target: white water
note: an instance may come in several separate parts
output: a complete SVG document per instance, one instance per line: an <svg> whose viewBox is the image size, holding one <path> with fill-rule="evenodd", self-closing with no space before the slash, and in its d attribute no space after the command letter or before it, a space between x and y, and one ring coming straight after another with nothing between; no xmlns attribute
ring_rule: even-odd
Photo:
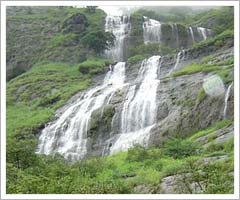
<svg viewBox="0 0 240 200"><path fill-rule="evenodd" d="M170 70L169 75L178 68L179 65L181 61L183 61L185 57L185 50L181 50L177 55L176 62L173 68Z"/></svg>
<svg viewBox="0 0 240 200"><path fill-rule="evenodd" d="M121 115L121 132L117 140L110 150L111 153L127 149L135 144L147 145L148 140L150 131L154 124L156 119L157 110L156 105L156 96L157 88L159 84L159 80L157 78L157 74L160 63L160 56L153 56L143 61L136 80L136 83L140 84L138 90L136 85L130 86L126 98Z"/></svg>
<svg viewBox="0 0 240 200"><path fill-rule="evenodd" d="M205 41L206 40L208 36L207 34L208 34L209 29L208 29L201 27L197 27L197 29L199 33L202 37Z"/></svg>
<svg viewBox="0 0 240 200"><path fill-rule="evenodd" d="M189 28L192 41L192 43L195 43L194 33L192 27L190 26Z"/></svg>
<svg viewBox="0 0 240 200"><path fill-rule="evenodd" d="M147 17L144 17L143 30L143 34L144 42L145 44L152 43L160 43L161 41L161 23L159 21L151 19Z"/></svg>
<svg viewBox="0 0 240 200"><path fill-rule="evenodd" d="M227 117L228 102L228 101L230 94L231 88L233 84L232 82L228 87L225 95L225 102L223 114L224 119L228 118Z"/></svg>
<svg viewBox="0 0 240 200"><path fill-rule="evenodd" d="M123 61L123 55L125 38L126 38L131 28L129 18L128 16L113 16L109 15L106 17L105 30L113 33L116 38L115 43L115 44L110 50L106 50L105 52L108 58L110 58L116 61Z"/></svg>
<svg viewBox="0 0 240 200"><path fill-rule="evenodd" d="M172 29L173 37L177 38L176 39L176 46L178 49L179 45L179 37L177 24L173 24L171 25Z"/></svg>
<svg viewBox="0 0 240 200"><path fill-rule="evenodd" d="M77 160L81 159L86 155L87 151L87 132L89 128L89 123L91 119L91 115L93 111L97 109L102 107L111 95L117 90L122 87L124 82L125 76L125 62L119 62L113 67L113 71L109 71L106 75L103 84L91 89L84 95L83 99L79 99L66 109L62 115L55 121L43 129L41 135L39 139L39 144L37 153L47 154L58 153L62 154L66 159L71 160Z"/></svg>

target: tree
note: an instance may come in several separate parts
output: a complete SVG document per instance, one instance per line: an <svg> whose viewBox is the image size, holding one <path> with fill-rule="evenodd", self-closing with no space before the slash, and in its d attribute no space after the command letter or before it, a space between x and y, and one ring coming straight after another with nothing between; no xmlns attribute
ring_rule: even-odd
<svg viewBox="0 0 240 200"><path fill-rule="evenodd" d="M200 148L199 144L195 142L190 141L176 138L172 138L168 140L164 146L165 154L176 159L182 158L194 155L197 155Z"/></svg>
<svg viewBox="0 0 240 200"><path fill-rule="evenodd" d="M96 8L99 6L87 6L86 8L86 12L91 13L95 13L96 12Z"/></svg>
<svg viewBox="0 0 240 200"><path fill-rule="evenodd" d="M101 30L96 30L98 31L93 31L85 35L82 39L82 43L86 46L87 46L92 49L98 54L100 54L104 52L104 50L108 49L112 46L114 45L115 36L110 32L106 32Z"/></svg>

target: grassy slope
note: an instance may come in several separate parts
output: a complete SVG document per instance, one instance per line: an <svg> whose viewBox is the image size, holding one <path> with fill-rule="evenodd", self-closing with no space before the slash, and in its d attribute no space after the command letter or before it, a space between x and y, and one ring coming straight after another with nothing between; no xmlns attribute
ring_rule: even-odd
<svg viewBox="0 0 240 200"><path fill-rule="evenodd" d="M65 8L51 7L32 7L29 12L29 7L15 8L8 9L7 22L7 27L8 31L7 38L7 62L9 70L8 80L26 71L38 62L46 61L57 62L64 62L73 64L81 62L90 55L94 55L94 52L88 50L81 42L81 37L93 30L104 28L104 21L106 14L101 10L97 9L95 13L89 13L83 8L63 7ZM64 22L72 16L79 13L83 14L86 16L88 24L85 31L77 34L70 31L65 32Z"/></svg>

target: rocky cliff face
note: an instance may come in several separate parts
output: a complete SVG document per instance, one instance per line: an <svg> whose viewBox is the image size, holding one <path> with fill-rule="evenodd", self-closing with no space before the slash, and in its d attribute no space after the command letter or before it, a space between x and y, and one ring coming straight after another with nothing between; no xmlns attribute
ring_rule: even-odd
<svg viewBox="0 0 240 200"><path fill-rule="evenodd" d="M202 58L210 53L214 56L215 61L223 61L229 58L233 57L233 49L225 47L219 49L215 52L211 52L211 47L210 45L208 52L192 49L186 50L185 55L181 57L180 61L177 61L177 55L169 55L161 57L161 61L158 66L157 78L159 82L156 93L156 104L157 108L156 121L154 127L148 130L148 139L144 138L140 140L140 144L149 146L154 145L162 145L166 139L170 137L187 137L200 130L208 127L216 122L224 119L224 108L226 105L226 91L221 95L216 97L206 94L203 98L199 97L205 79L211 77L214 73L206 73L202 72L174 77L171 77L172 70L178 70L193 62L200 62ZM129 97L129 89L136 84L136 88L141 87L141 82L137 82L142 61L132 65L127 64L125 74L125 85L116 89L109 99L107 104L104 104L92 112L90 121L89 128L86 138L87 139L86 148L86 157L106 155L110 154L114 145L121 136L122 122L122 118L124 106ZM227 101L228 106L227 111L227 118L233 119L233 88L231 88L229 97ZM59 112L63 113L78 100L80 93L77 97L73 97L65 107L61 108ZM98 86L103 80L103 76L99 76L97 83ZM131 142L130 146L139 140L136 139ZM225 85L226 90L230 83ZM177 68L175 62L179 62ZM231 135L230 133L227 137L228 139ZM128 142L131 140L128 136Z"/></svg>
<svg viewBox="0 0 240 200"><path fill-rule="evenodd" d="M159 68L158 78L160 81L157 91L157 95L156 102L158 110L157 111L157 119L156 126L151 131L150 137L148 145L160 145L164 142L166 138L173 137L186 137L197 131L208 127L218 121L224 119L223 113L224 109L225 92L223 95L216 97L207 96L201 101L198 96L199 92L203 86L204 79L209 77L213 74L202 73L202 72L189 75L185 75L174 78L166 77L173 67L176 61L173 57L164 57L160 68L160 65ZM118 133L121 128L121 115L124 101L126 101L126 92L136 78L137 76L140 63L133 66L127 66L127 77L126 82L130 82L130 85L115 93L110 102L106 107L103 107L95 112L90 127L94 128L98 131L96 133L99 137L93 137L89 143L89 155L95 155L108 154L106 148L114 142L113 138L114 134ZM228 100L228 117L233 119L233 90L231 89L231 94ZM224 59L224 56L233 56L232 48L231 48L224 51L220 50L216 53L217 57ZM190 54L189 57L184 59L181 64L182 67L191 62L196 61ZM110 110L111 112L102 115L102 118L99 118L102 109ZM109 118L108 121L112 121L112 127L110 130L105 117ZM100 127L95 127L95 122L96 118L100 122L105 121L98 126ZM203 57L199 56L197 60L199 60ZM101 136L104 132L104 137Z"/></svg>

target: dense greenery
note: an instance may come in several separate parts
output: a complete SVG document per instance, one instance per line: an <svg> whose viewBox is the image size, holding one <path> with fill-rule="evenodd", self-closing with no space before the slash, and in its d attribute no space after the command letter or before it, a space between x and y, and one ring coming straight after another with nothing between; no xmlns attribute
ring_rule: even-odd
<svg viewBox="0 0 240 200"><path fill-rule="evenodd" d="M82 39L83 44L87 46L91 49L94 49L95 53L99 55L104 52L104 50L108 49L112 46L114 45L115 36L112 33L103 31L101 30L96 30L98 31L93 31L85 35Z"/></svg>
<svg viewBox="0 0 240 200"><path fill-rule="evenodd" d="M69 64L75 64L83 61L90 56L95 56L101 52L105 47L107 48L113 40L106 38L112 35L104 32L104 22L106 14L101 9L96 9L95 12L90 12L85 8L63 7L8 7L7 12L7 26L9 30L7 36L7 65L12 69L8 71L8 80L26 71L35 64L42 61L53 62L65 62ZM89 40L90 35L96 44L100 44L101 48L97 48ZM105 37L101 37L99 41L95 41L98 39L93 36L100 33ZM81 39L85 37L85 41Z"/></svg>
<svg viewBox="0 0 240 200"><path fill-rule="evenodd" d="M222 144L215 144L215 150L209 149L196 151L198 144L191 141L195 137L200 137L199 133L193 134L193 137L182 140L172 138L161 148L152 148L146 149L140 146L133 147L127 152L118 153L108 157L97 157L74 163L67 163L58 155L53 156L55 157L34 154L32 150L35 144L27 134L19 133L13 137L17 140L19 145L8 151L7 178L7 193L59 193L63 194L84 193L141 193L141 191L136 191L135 186L142 185L148 189L150 193L157 193L161 191L159 185L164 177L177 174L183 174L184 180L178 180L179 184L183 184L182 192L186 191L191 183L199 181L203 186L203 193L233 193L233 187L231 183L233 178L230 174L233 170L233 166L232 161L233 157L233 141L232 139ZM203 156L225 155L230 154L230 159L223 161L212 161L210 165L203 162ZM206 130L210 133L223 126L227 123L222 121L221 126L217 124L210 130L210 128ZM185 177L185 173L191 173L194 175ZM186 193L192 193L192 190Z"/></svg>
<svg viewBox="0 0 240 200"><path fill-rule="evenodd" d="M235 8L226 6L218 9L212 9L208 11L200 13L192 18L192 19L195 24L199 24L204 27L210 28L213 30L214 34L219 34L226 30L226 29L233 30L234 24L234 9Z"/></svg>

